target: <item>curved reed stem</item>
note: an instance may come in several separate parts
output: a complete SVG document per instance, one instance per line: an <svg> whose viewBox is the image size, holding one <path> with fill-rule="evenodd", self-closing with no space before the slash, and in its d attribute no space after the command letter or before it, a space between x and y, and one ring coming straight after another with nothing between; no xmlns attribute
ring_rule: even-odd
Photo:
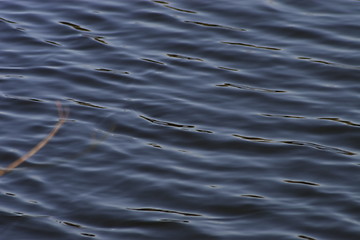
<svg viewBox="0 0 360 240"><path fill-rule="evenodd" d="M68 117L69 113L69 111L64 109L59 101L56 102L56 103L59 115L59 120L50 133L41 141L33 148L28 152L10 164L4 169L0 170L0 176L2 176L7 173L9 172L21 164L29 158L35 154L41 149L51 140L66 121Z"/></svg>

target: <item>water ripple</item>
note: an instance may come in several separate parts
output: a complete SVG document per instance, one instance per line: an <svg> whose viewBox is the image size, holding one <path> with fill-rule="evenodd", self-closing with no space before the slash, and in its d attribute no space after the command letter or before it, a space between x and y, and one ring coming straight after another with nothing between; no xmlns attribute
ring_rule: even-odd
<svg viewBox="0 0 360 240"><path fill-rule="evenodd" d="M75 4L35 0L0 1L0 77L1 167L5 167L31 149L52 129L58 117L54 102L60 100L70 111L70 116L56 136L32 157L0 179L0 231L4 239L91 239L240 239L359 240L359 226L359 133L359 57L355 49L359 49L359 1L350 0L325 2L260 0L250 1L179 1L136 0L132 1L79 1Z"/></svg>

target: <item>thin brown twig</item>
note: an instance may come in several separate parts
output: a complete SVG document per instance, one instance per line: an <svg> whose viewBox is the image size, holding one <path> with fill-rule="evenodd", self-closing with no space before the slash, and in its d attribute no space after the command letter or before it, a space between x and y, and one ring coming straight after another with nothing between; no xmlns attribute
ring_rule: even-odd
<svg viewBox="0 0 360 240"><path fill-rule="evenodd" d="M2 176L7 173L11 171L29 158L35 154L41 149L51 140L66 121L68 117L69 113L69 111L64 109L59 101L56 102L56 103L59 115L59 120L47 137L46 137L41 141L33 148L28 152L10 164L4 169L0 170L0 176Z"/></svg>

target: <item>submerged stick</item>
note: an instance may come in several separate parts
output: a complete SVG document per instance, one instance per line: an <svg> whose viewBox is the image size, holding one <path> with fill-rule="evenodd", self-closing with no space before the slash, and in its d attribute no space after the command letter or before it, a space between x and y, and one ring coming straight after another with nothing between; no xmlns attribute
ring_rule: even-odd
<svg viewBox="0 0 360 240"><path fill-rule="evenodd" d="M33 148L27 153L7 166L5 169L0 170L0 176L2 176L7 173L9 172L21 164L29 158L35 154L47 144L55 135L68 118L68 111L64 109L59 101L56 102L56 103L59 115L59 120L50 133L41 141Z"/></svg>

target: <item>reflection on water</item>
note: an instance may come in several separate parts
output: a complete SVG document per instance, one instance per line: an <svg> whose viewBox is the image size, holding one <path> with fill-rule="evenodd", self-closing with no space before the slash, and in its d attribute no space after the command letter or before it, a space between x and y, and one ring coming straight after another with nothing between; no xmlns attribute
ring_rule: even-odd
<svg viewBox="0 0 360 240"><path fill-rule="evenodd" d="M0 2L0 76L1 168L5 167L23 156L51 131L59 120L53 103L60 100L71 112L61 130L38 151L0 179L0 220L1 238L12 239L227 239L261 240L265 239L346 240L360 240L359 197L359 87L358 28L360 4L354 0L323 2L260 0L239 2L227 0L204 3L200 0L158 1L146 0L124 1L79 1L75 4L17 0Z"/></svg>

